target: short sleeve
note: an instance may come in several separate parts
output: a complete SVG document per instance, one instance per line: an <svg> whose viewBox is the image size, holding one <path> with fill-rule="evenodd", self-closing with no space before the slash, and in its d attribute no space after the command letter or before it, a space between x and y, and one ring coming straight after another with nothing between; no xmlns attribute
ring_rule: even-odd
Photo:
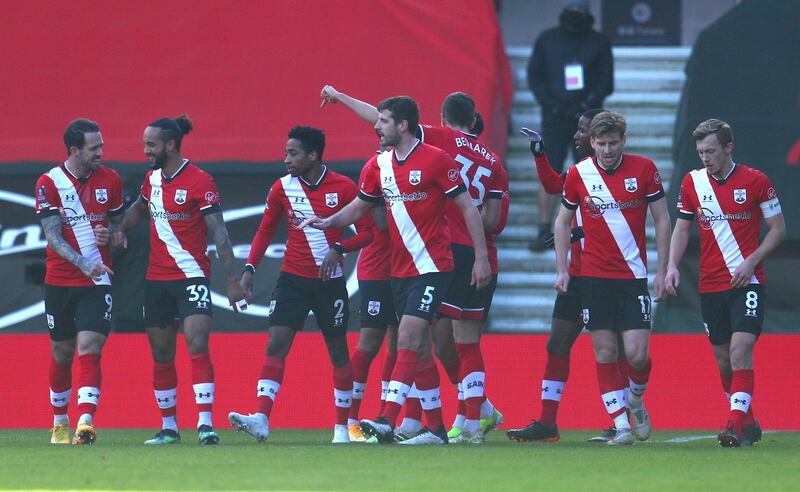
<svg viewBox="0 0 800 492"><path fill-rule="evenodd" d="M647 172L645 179L645 191L648 202L654 202L664 197L665 195L660 175L655 165L652 161L648 161Z"/></svg>
<svg viewBox="0 0 800 492"><path fill-rule="evenodd" d="M373 157L363 168L359 179L359 189L358 196L367 202L379 203L383 203L383 192L380 183L380 172L377 163L377 158Z"/></svg>
<svg viewBox="0 0 800 492"><path fill-rule="evenodd" d="M149 173L145 178L140 188L140 196L145 203L149 203L149 199L151 191L151 188L149 178Z"/></svg>
<svg viewBox="0 0 800 492"><path fill-rule="evenodd" d="M60 198L53 182L51 178L45 174L40 177L36 183L35 196L35 210L37 215L41 218L59 214L59 208Z"/></svg>
<svg viewBox="0 0 800 492"><path fill-rule="evenodd" d="M212 177L206 173L202 173L203 179L198 180L196 187L196 191L198 195L198 206L204 216L212 213L221 211L220 194Z"/></svg>
<svg viewBox="0 0 800 492"><path fill-rule="evenodd" d="M563 192L562 203L565 207L571 210L575 210L579 207L580 199L579 191L580 177L577 169L574 165L567 173L567 176L565 180Z"/></svg>
<svg viewBox="0 0 800 492"><path fill-rule="evenodd" d="M488 199L502 199L504 194L507 193L507 179L503 179L504 170L502 165L498 161L492 170L492 171L488 185L488 191L486 197ZM505 180L506 186L502 185Z"/></svg>
<svg viewBox="0 0 800 492"><path fill-rule="evenodd" d="M692 221L694 219L694 215L693 211L695 207L692 190L692 181L691 176L687 174L682 181L678 196L676 205L678 213L678 218Z"/></svg>
<svg viewBox="0 0 800 492"><path fill-rule="evenodd" d="M111 215L116 215L122 213L124 210L123 185L119 174L112 170L111 173L111 179L110 194L109 198L110 202L109 213Z"/></svg>
<svg viewBox="0 0 800 492"><path fill-rule="evenodd" d="M434 172L434 182L448 197L453 198L462 193L468 191L460 173L460 165L443 151L439 151L437 155L436 161L431 168Z"/></svg>
<svg viewBox="0 0 800 492"><path fill-rule="evenodd" d="M776 191L769 178L766 174L760 173L758 184L758 200L764 219L778 215L782 213L781 206Z"/></svg>

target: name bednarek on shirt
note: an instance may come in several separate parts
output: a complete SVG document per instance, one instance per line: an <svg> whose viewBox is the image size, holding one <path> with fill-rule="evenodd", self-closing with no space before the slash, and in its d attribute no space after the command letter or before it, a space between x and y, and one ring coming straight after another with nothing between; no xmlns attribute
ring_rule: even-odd
<svg viewBox="0 0 800 492"><path fill-rule="evenodd" d="M482 156L493 164L495 163L496 157L489 151L485 147L481 146L478 142L471 142L467 138L461 137L456 137L455 142L457 147L467 147L474 152Z"/></svg>

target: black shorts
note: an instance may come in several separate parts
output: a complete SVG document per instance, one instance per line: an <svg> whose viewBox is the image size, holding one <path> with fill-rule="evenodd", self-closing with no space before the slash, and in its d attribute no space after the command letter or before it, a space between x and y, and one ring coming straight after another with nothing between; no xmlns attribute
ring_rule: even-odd
<svg viewBox="0 0 800 492"><path fill-rule="evenodd" d="M372 328L384 330L389 326L398 326L397 316L394 305L391 283L389 280L359 280L360 309L360 328Z"/></svg>
<svg viewBox="0 0 800 492"><path fill-rule="evenodd" d="M308 278L282 271L279 276L269 305L269 326L284 326L299 331L303 329L309 310L314 313L319 329L327 336L335 336L344 335L347 331L349 316L349 298L344 277L333 278L324 282L318 278Z"/></svg>
<svg viewBox="0 0 800 492"><path fill-rule="evenodd" d="M581 277L570 276L567 293L558 293L554 305L552 318L571 322L582 323L582 312L580 292L580 281Z"/></svg>
<svg viewBox="0 0 800 492"><path fill-rule="evenodd" d="M50 339L56 341L65 341L75 338L79 331L93 331L107 336L110 330L112 317L112 303L111 286L101 285L78 287L55 286L45 284L45 310Z"/></svg>
<svg viewBox="0 0 800 492"><path fill-rule="evenodd" d="M706 332L712 345L723 345L729 343L733 332L744 332L753 334L757 337L761 334L765 312L765 285L751 284L746 287L713 293L700 294L701 310Z"/></svg>
<svg viewBox="0 0 800 492"><path fill-rule="evenodd" d="M591 277L582 277L580 284L580 291L583 322L588 330L602 329L620 332L637 329L651 329L651 301L648 290L646 279L610 279Z"/></svg>
<svg viewBox="0 0 800 492"><path fill-rule="evenodd" d="M466 319L479 320L483 319L484 301L483 294L471 284L474 259L474 248L458 244L452 244L451 248L454 261L454 269L449 285L443 298L439 309L440 315L454 319Z"/></svg>
<svg viewBox="0 0 800 492"><path fill-rule="evenodd" d="M493 274L491 280L489 284L479 291L482 297L482 304L484 308L482 320L484 321L488 320L490 310L493 299L497 286L498 274Z"/></svg>
<svg viewBox="0 0 800 492"><path fill-rule="evenodd" d="M191 315L199 314L212 316L212 305L208 278L201 277L178 280L147 280L145 286L144 317L145 325L149 327L157 327L164 328L172 325L176 319L182 320Z"/></svg>
<svg viewBox="0 0 800 492"><path fill-rule="evenodd" d="M442 296L450 282L451 272L435 272L421 275L417 277L403 278L391 278L391 284L395 308L399 320L404 315L414 316L428 321L438 314Z"/></svg>

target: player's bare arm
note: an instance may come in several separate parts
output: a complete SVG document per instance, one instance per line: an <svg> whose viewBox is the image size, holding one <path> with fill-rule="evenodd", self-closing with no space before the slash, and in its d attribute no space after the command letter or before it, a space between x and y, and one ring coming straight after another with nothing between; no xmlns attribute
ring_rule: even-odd
<svg viewBox="0 0 800 492"><path fill-rule="evenodd" d="M85 276L93 278L99 277L105 273L113 274L113 271L101 262L93 262L75 251L63 237L62 232L62 224L60 215L54 215L41 219L42 227L49 246L54 252L80 269Z"/></svg>
<svg viewBox="0 0 800 492"><path fill-rule="evenodd" d="M376 107L366 102L357 99L337 90L329 85L327 85L322 88L320 95L322 99L321 107L324 107L326 103L340 103L349 109L366 122L374 126L378 119L378 112Z"/></svg>
<svg viewBox="0 0 800 492"><path fill-rule="evenodd" d="M667 199L663 197L649 204L649 208L654 220L656 239L656 246L658 257L658 268L654 280L654 300L657 302L661 300L666 296L665 279L669 256L671 227L670 220L667 208Z"/></svg>
<svg viewBox="0 0 800 492"><path fill-rule="evenodd" d="M127 248L127 239L125 235L127 231L136 227L148 216L148 206L140 195L137 200L129 207L118 221L118 224L113 229L111 233L111 246L116 247Z"/></svg>
<svg viewBox="0 0 800 492"><path fill-rule="evenodd" d="M764 238L756 250L743 261L735 270L731 280L731 287L736 288L746 287L749 284L756 266L760 263L784 240L786 232L785 221L782 213L765 219L768 231Z"/></svg>
<svg viewBox="0 0 800 492"><path fill-rule="evenodd" d="M554 223L554 241L556 256L556 262L557 278L554 286L556 290L562 293L566 293L569 282L568 265L567 257L571 242L571 224L576 212L562 205Z"/></svg>
<svg viewBox="0 0 800 492"><path fill-rule="evenodd" d="M679 266L688 244L690 235L691 221L679 217L676 222L672 235L670 243L669 258L665 280L667 294L677 296L677 292L680 282L680 275Z"/></svg>
<svg viewBox="0 0 800 492"><path fill-rule="evenodd" d="M310 227L322 230L330 228L342 228L354 223L370 210L372 203L357 197L333 216L322 218L315 216L310 217L297 226L300 229Z"/></svg>
<svg viewBox="0 0 800 492"><path fill-rule="evenodd" d="M481 211L481 215L484 231L487 233L494 233L500 223L502 200L499 198L489 198L485 200Z"/></svg>
<svg viewBox="0 0 800 492"><path fill-rule="evenodd" d="M217 255L222 263L227 279L227 294L230 305L236 313L237 310L237 303L246 297L245 291L236 278L234 267L234 257L232 248L227 229L224 222L222 212L214 212L205 216L205 221L209 232L216 246Z"/></svg>
<svg viewBox="0 0 800 492"><path fill-rule="evenodd" d="M378 205L374 205L370 210L370 212L377 228L382 231L388 230L388 220L386 214L386 209L384 205L380 204Z"/></svg>
<svg viewBox="0 0 800 492"><path fill-rule="evenodd" d="M480 214L472 202L469 193L462 193L453 198L455 203L459 208L463 215L473 243L475 258L473 267L471 284L480 289L488 285L491 280L491 270L488 259L484 230Z"/></svg>

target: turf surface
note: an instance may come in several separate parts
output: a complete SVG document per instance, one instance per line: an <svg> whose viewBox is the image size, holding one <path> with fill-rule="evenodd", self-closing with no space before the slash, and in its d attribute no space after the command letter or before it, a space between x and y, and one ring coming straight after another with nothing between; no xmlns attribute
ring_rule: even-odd
<svg viewBox="0 0 800 492"><path fill-rule="evenodd" d="M249 435L223 430L219 447L199 447L193 430L182 431L183 443L153 449L141 444L153 431L99 429L98 440L93 446L50 445L48 430L0 430L0 489L183 490L573 490L641 491L658 490L800 490L800 433L765 433L762 441L751 448L720 449L709 431L655 432L649 441L626 448L586 443L591 431L565 431L557 444L521 444L507 441L502 431L491 433L484 445L402 447L359 444L330 445L330 431L274 430L267 444L257 444Z"/></svg>

